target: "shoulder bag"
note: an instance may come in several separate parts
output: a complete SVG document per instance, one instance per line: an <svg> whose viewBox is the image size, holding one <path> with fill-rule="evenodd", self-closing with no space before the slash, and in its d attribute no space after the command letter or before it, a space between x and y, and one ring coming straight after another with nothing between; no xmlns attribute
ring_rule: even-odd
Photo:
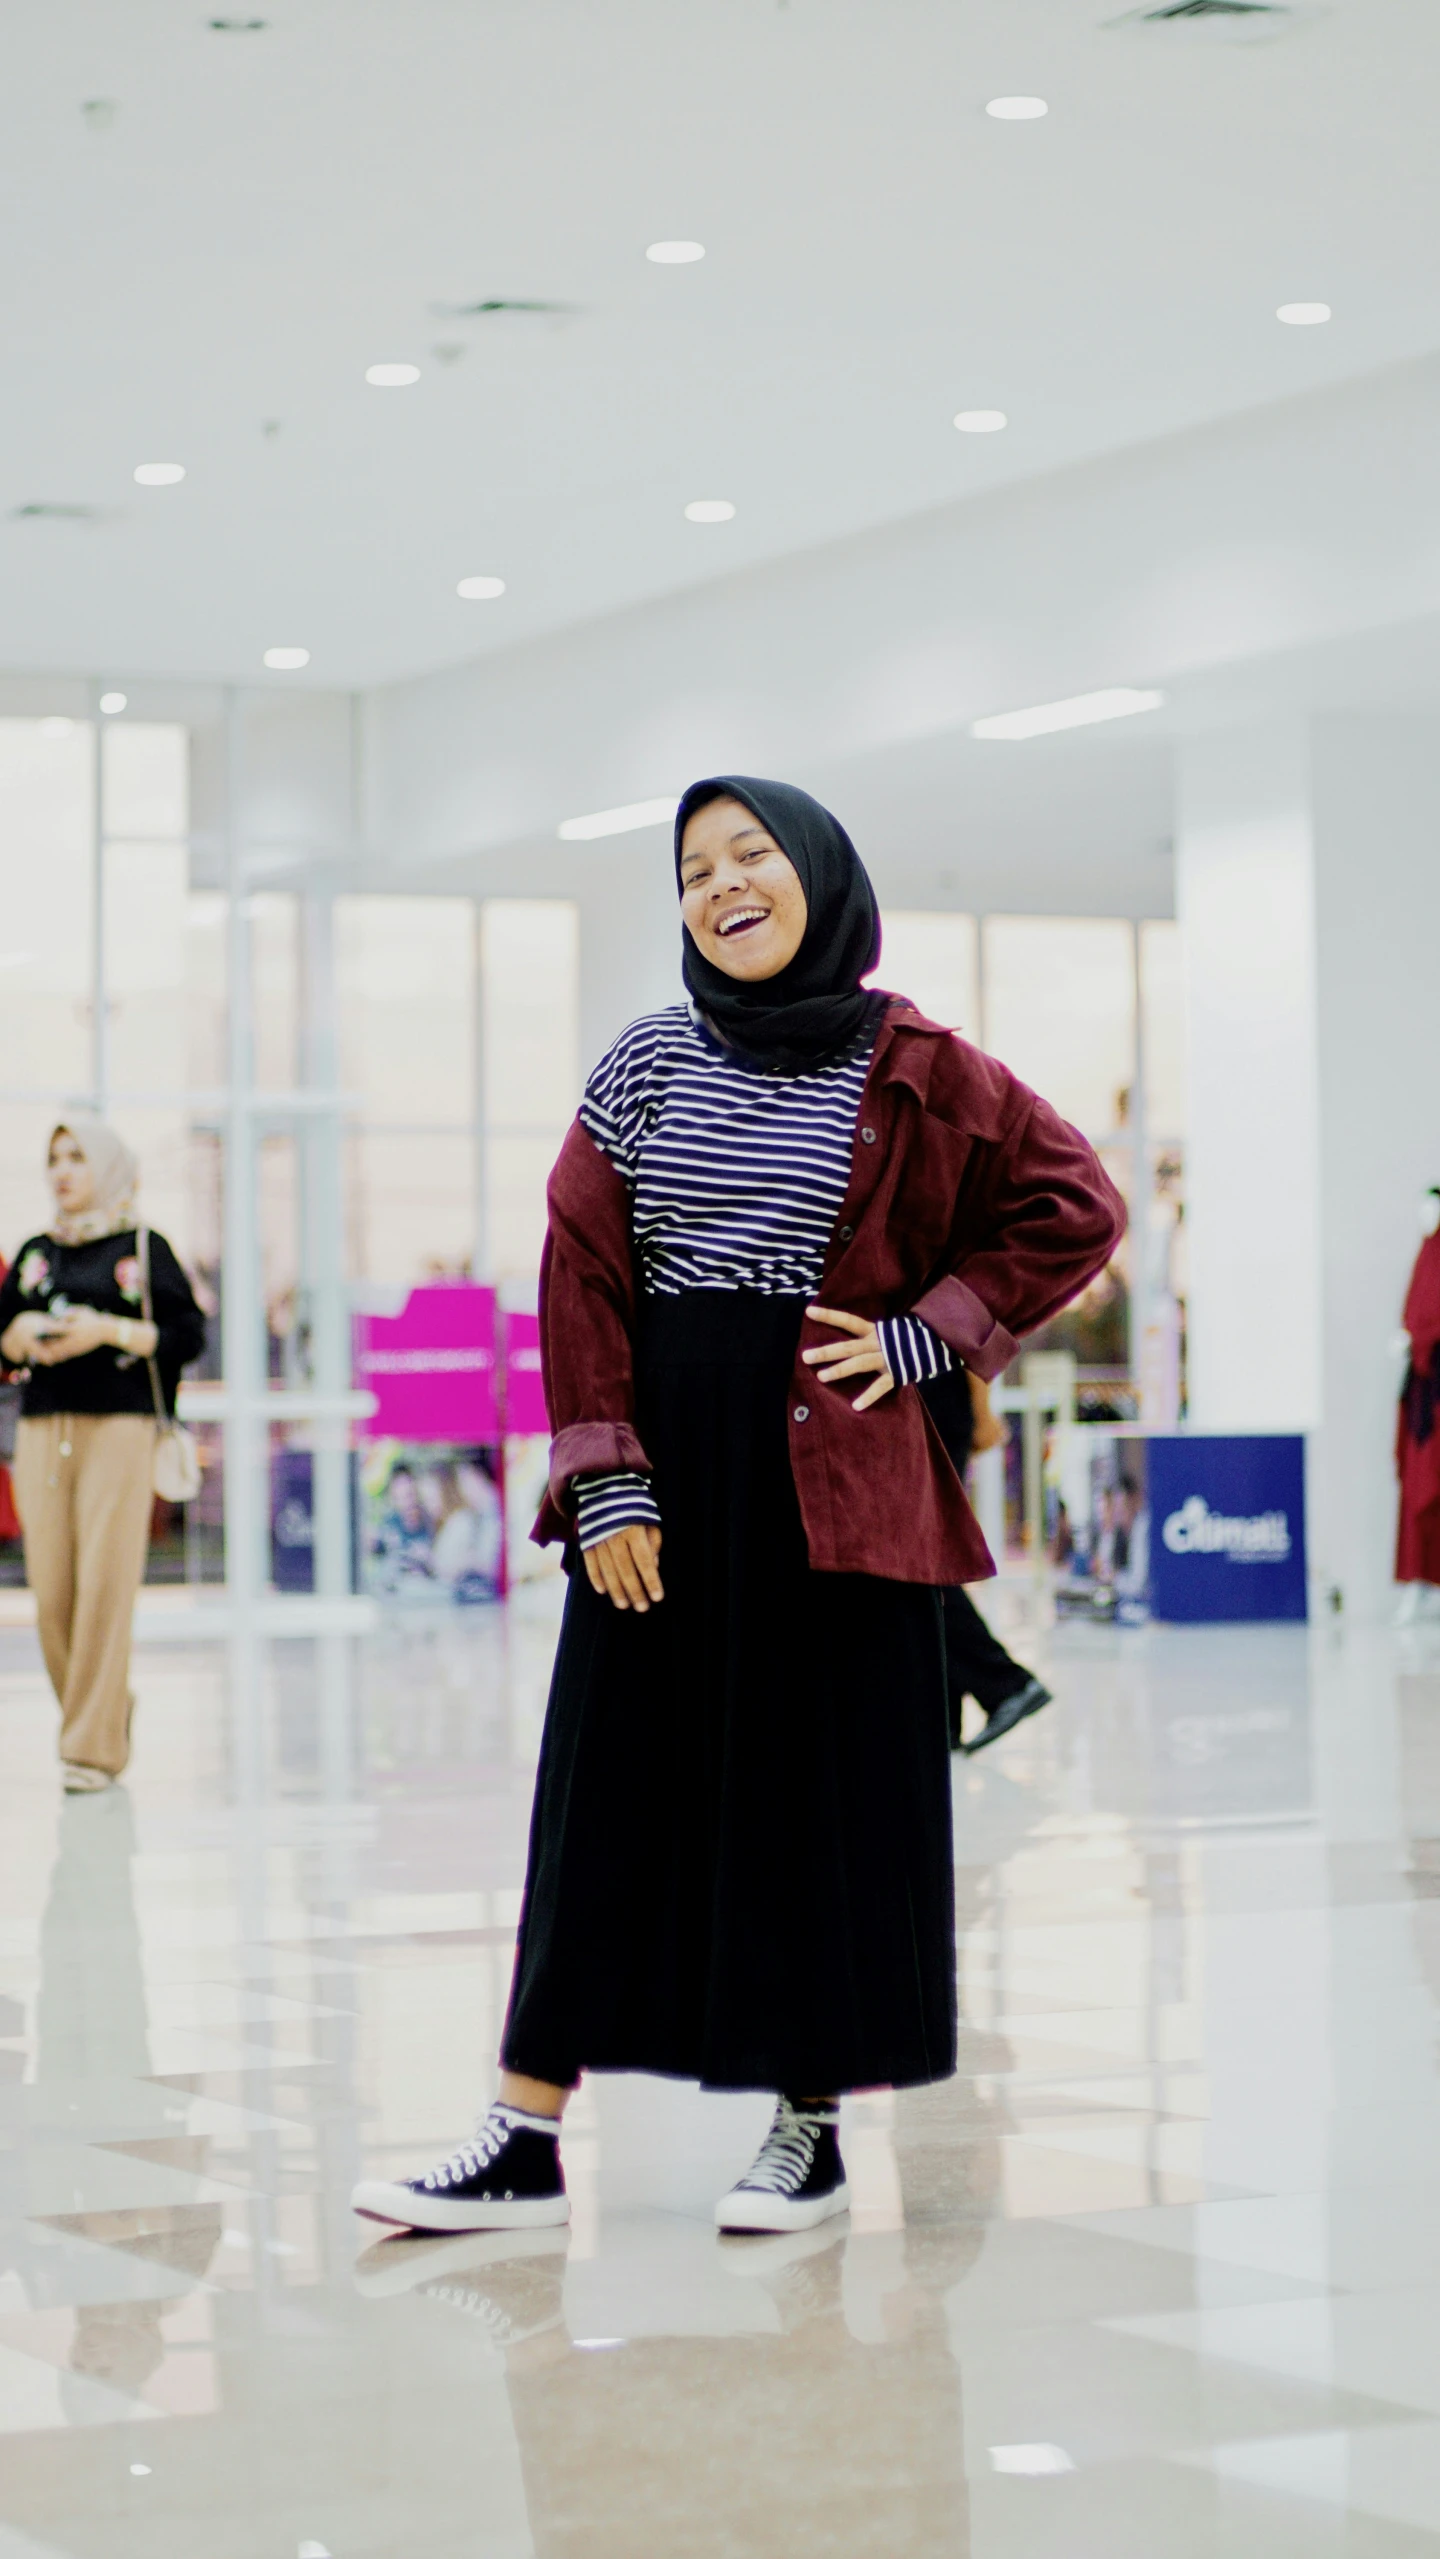
<svg viewBox="0 0 1440 2559"><path fill-rule="evenodd" d="M197 1444L192 1434L166 1412L156 1360L153 1355L147 1359L157 1428L152 1480L156 1494L172 1503L184 1503L195 1497L200 1488L200 1469ZM149 1229L141 1226L137 1238L144 1320L153 1324Z"/></svg>

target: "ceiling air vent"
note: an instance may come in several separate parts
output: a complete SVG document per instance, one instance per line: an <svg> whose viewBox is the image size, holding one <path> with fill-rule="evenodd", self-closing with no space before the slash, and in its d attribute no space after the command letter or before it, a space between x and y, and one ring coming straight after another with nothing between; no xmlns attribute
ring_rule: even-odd
<svg viewBox="0 0 1440 2559"><path fill-rule="evenodd" d="M11 520L52 521L91 526L109 521L113 511L82 503L32 501L16 506L11 511Z"/></svg>
<svg viewBox="0 0 1440 2559"><path fill-rule="evenodd" d="M490 297L463 304L434 302L429 307L436 316L458 320L466 319L485 320L504 317L563 319L575 316L576 306L560 302L502 297Z"/></svg>
<svg viewBox="0 0 1440 2559"><path fill-rule="evenodd" d="M1168 35L1216 43L1243 44L1272 41L1299 31L1325 13L1315 0L1151 0L1151 4L1133 9L1107 22L1112 29L1152 36Z"/></svg>

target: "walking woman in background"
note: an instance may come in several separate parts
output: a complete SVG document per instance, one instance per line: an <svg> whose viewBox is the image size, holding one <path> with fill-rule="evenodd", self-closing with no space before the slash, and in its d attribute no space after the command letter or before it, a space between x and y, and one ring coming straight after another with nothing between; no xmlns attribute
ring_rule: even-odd
<svg viewBox="0 0 1440 2559"><path fill-rule="evenodd" d="M17 1434L14 1485L45 1662L61 1708L59 1748L67 1791L98 1791L110 1785L128 1763L133 1699L128 1688L131 1614L144 1569L151 1520L157 1425L152 1363L165 1411L173 1415L179 1372L204 1346L204 1317L165 1238L136 1229L137 1160L115 1132L96 1118L77 1116L52 1134L47 1164L56 1209L50 1230L24 1242L0 1286L0 1358L28 1372ZM148 1294L154 1320L142 1313Z"/></svg>
<svg viewBox="0 0 1440 2559"><path fill-rule="evenodd" d="M957 1360L988 1377L1106 1262L1124 1222L1120 1203L1087 1142L995 1061L863 982L880 957L872 885L838 821L794 787L730 776L693 785L679 806L674 844L690 998L630 1026L595 1070L551 1180L541 1342L554 1440L549 1493L535 1535L576 1546L537 1780L525 1898L498 2098L472 2139L426 2176L357 2187L358 2210L421 2231L542 2226L569 2218L556 2134L581 2071L642 2071L778 2095L759 2158L715 2208L722 2229L776 2231L816 2224L848 2202L837 2134L841 2091L932 2082L954 2071L956 2020L949 1760L940 1590L994 1569L916 1385Z"/></svg>

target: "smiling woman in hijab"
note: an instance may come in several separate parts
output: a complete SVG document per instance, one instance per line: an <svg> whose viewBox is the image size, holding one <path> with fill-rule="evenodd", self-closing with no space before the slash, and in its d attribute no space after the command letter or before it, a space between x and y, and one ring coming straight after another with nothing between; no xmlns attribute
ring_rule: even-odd
<svg viewBox="0 0 1440 2559"><path fill-rule="evenodd" d="M880 958L879 910L865 870L837 819L793 786L729 775L694 784L678 806L675 845L688 1001L632 1023L593 1071L552 1179L540 1325L553 1458L537 1539L565 1538L571 1575L536 1785L527 1881L498 2100L451 2158L411 2181L364 2180L354 2203L377 2219L425 2231L537 2226L569 2218L557 2137L564 2104L582 2070L641 2071L776 2094L775 2118L757 2159L715 2208L724 2230L803 2229L846 2207L837 2100L844 2090L925 2083L954 2071L956 2022L948 1736L939 1590L994 1570L916 1385L958 1363L987 1379L1107 1261L1124 1223L1122 1205L1086 1141L999 1064L864 981Z"/></svg>
<svg viewBox="0 0 1440 2559"><path fill-rule="evenodd" d="M130 1622L149 1541L156 1434L154 1370L163 1404L173 1414L180 1369L204 1347L204 1319L176 1257L162 1235L147 1235L152 1321L142 1313L146 1290L135 1201L139 1175L135 1157L115 1131L95 1117L78 1114L52 1131L47 1162L55 1209L49 1230L24 1242L0 1285L0 1358L26 1373L13 1483L45 1662L61 1708L59 1747L67 1792L99 1791L111 1785L128 1763L133 1700L129 1688Z"/></svg>

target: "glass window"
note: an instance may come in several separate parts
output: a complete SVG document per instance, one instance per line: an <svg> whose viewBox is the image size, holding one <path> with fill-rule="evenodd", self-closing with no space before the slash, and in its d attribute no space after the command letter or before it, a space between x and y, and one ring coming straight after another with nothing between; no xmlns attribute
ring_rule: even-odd
<svg viewBox="0 0 1440 2559"><path fill-rule="evenodd" d="M362 1117L368 1125L470 1126L475 1118L475 908L469 899L389 896L344 896L335 901L335 956L339 1069L342 1088L362 1097Z"/></svg>
<svg viewBox="0 0 1440 2559"><path fill-rule="evenodd" d="M1125 1123L1134 1062L1135 1010L1133 927L1124 919L993 916L983 922L984 1045L1094 1141L1114 1135Z"/></svg>
<svg viewBox="0 0 1440 2559"><path fill-rule="evenodd" d="M0 920L0 995L5 1021L5 1085L82 1095L89 1089L92 1067L93 741L88 725L79 721L0 718L0 845L6 888Z"/></svg>
<svg viewBox="0 0 1440 2559"><path fill-rule="evenodd" d="M473 1269L476 1243L476 916L470 899L359 895L334 902L338 1072L342 1090L359 1097L359 1125L352 1117L347 1150L349 1268L356 1279L392 1285Z"/></svg>
<svg viewBox="0 0 1440 2559"><path fill-rule="evenodd" d="M909 996L928 1017L977 1040L979 1031L977 923L972 915L947 911L887 910L883 916L883 951L875 979L888 990Z"/></svg>
<svg viewBox="0 0 1440 2559"><path fill-rule="evenodd" d="M299 1032L300 972L298 899L292 891L258 892L247 898L253 1030L253 1081L258 1092L293 1091L299 1080Z"/></svg>
<svg viewBox="0 0 1440 2559"><path fill-rule="evenodd" d="M389 1286L412 1284L429 1277L470 1273L475 1255L475 1142L472 1132L388 1133L380 1128L354 1130L347 1141L348 1265L353 1278Z"/></svg>
<svg viewBox="0 0 1440 2559"><path fill-rule="evenodd" d="M496 1281L532 1281L538 1272L545 1227L545 1183L579 1099L579 917L574 902L561 900L488 900L481 908L481 951L486 1255Z"/></svg>
<svg viewBox="0 0 1440 2559"><path fill-rule="evenodd" d="M1180 926L1173 921L1151 920L1140 926L1140 967L1143 1016L1147 1130L1152 1141L1182 1141L1186 1130L1186 1025Z"/></svg>
<svg viewBox="0 0 1440 2559"><path fill-rule="evenodd" d="M107 721L102 728L104 830L108 839L184 840L189 828L188 732L182 725L127 721Z"/></svg>

